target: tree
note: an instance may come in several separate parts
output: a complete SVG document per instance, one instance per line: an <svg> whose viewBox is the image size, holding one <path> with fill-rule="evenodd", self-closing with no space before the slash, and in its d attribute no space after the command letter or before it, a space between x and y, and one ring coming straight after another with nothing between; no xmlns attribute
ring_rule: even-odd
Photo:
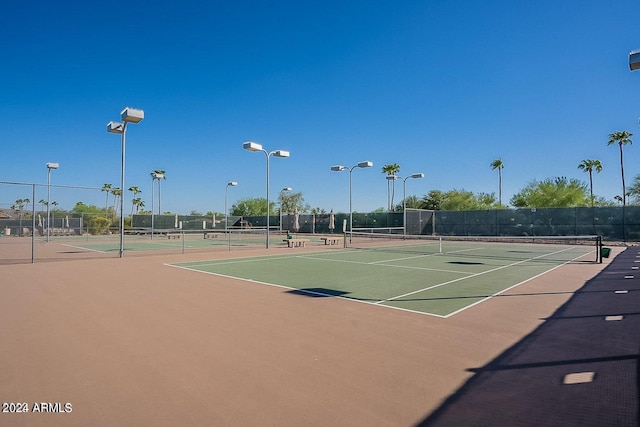
<svg viewBox="0 0 640 427"><path fill-rule="evenodd" d="M114 204L113 208L114 212L114 219L116 218L118 214L117 215L118 209L117 211L118 202L118 198L122 196L122 191L121 189L116 187L116 188L111 189L111 192L114 196Z"/></svg>
<svg viewBox="0 0 640 427"><path fill-rule="evenodd" d="M163 170L157 169L150 173L153 183L156 179L158 182L158 214L160 214L161 210L161 188L160 181L162 180L166 180L166 172ZM151 208L152 212L153 210L153 205Z"/></svg>
<svg viewBox="0 0 640 427"><path fill-rule="evenodd" d="M106 192L105 209L105 216L108 217L108 198L112 188L112 184L107 183L106 182L100 190Z"/></svg>
<svg viewBox="0 0 640 427"><path fill-rule="evenodd" d="M427 195L423 196L421 208L431 210L441 210L445 199L445 195L442 191L438 190L431 190Z"/></svg>
<svg viewBox="0 0 640 427"><path fill-rule="evenodd" d="M19 236L22 236L22 221L25 208L28 210L28 206L31 202L30 199L26 198L24 199L18 199L16 200L14 205L11 206L11 210L12 209L19 215L20 225Z"/></svg>
<svg viewBox="0 0 640 427"><path fill-rule="evenodd" d="M88 232L92 234L106 234L110 225L110 221L107 217L105 212L100 208L94 205L87 205L82 202L77 202L71 211L73 213L82 215L86 224Z"/></svg>
<svg viewBox="0 0 640 427"><path fill-rule="evenodd" d="M477 195L469 191L463 189L459 190L454 190L447 191L444 195L444 200L442 204L442 210L458 211L463 210L481 210L494 208L496 204L495 194L478 193Z"/></svg>
<svg viewBox="0 0 640 427"><path fill-rule="evenodd" d="M297 209L299 213L306 213L310 211L310 206L304 203L304 198L302 192L293 193L289 192L281 191L278 196L278 200L280 207L280 213L293 213Z"/></svg>
<svg viewBox="0 0 640 427"><path fill-rule="evenodd" d="M498 202L501 207L502 205L502 182L501 171L504 167L503 161L499 158L495 160L490 164L492 170L498 170L499 180L499 195Z"/></svg>
<svg viewBox="0 0 640 427"><path fill-rule="evenodd" d="M589 206L589 198L587 194L587 185L576 179L569 180L565 177L558 177L556 178L549 178L539 182L534 180L518 193L513 196L511 200L511 204L516 207L541 208Z"/></svg>
<svg viewBox="0 0 640 427"><path fill-rule="evenodd" d="M585 159L578 166L578 168L584 171L589 173L590 194L591 206L595 205L594 204L593 185L592 175L593 171L599 174L602 170L602 165L599 160L595 160Z"/></svg>
<svg viewBox="0 0 640 427"><path fill-rule="evenodd" d="M266 198L246 198L236 201L231 207L230 215L234 216L257 216L266 215ZM275 202L269 202L269 208L270 214L273 213L275 206Z"/></svg>
<svg viewBox="0 0 640 427"><path fill-rule="evenodd" d="M387 177L388 202L388 209L390 212L393 208L395 191L395 186L396 176L400 169L400 165L393 163L391 164L387 164L382 167L382 173L385 173ZM392 189L390 193L390 186Z"/></svg>
<svg viewBox="0 0 640 427"><path fill-rule="evenodd" d="M132 205L131 214L131 218L133 214L133 210L136 205L136 203L135 202L137 194L143 192L137 186L133 186L127 189L133 193ZM140 200L141 199L136 199L138 200Z"/></svg>
<svg viewBox="0 0 640 427"><path fill-rule="evenodd" d="M134 207L135 205L136 214L138 214L139 213L141 208L144 208L145 204L143 200L140 198L134 198L132 201Z"/></svg>
<svg viewBox="0 0 640 427"><path fill-rule="evenodd" d="M324 208L316 207L315 208L311 208L309 212L313 215L322 215L327 214L327 212Z"/></svg>
<svg viewBox="0 0 640 427"><path fill-rule="evenodd" d="M628 144L631 145L632 143L631 137L633 134L627 131L619 131L613 133L609 135L609 140L607 145L618 144L619 148L620 156L620 161L622 184L622 203L624 207L626 204L626 192L624 175L623 154L623 146Z"/></svg>
<svg viewBox="0 0 640 427"><path fill-rule="evenodd" d="M634 177L634 180L627 193L627 195L632 196L635 204L640 204L640 174L639 174Z"/></svg>
<svg viewBox="0 0 640 427"><path fill-rule="evenodd" d="M413 195L410 196L407 196L405 200L401 201L402 202L397 205L396 204L395 210L399 212L402 212L404 206L409 209L421 209L423 205L423 200L419 199L417 196Z"/></svg>
<svg viewBox="0 0 640 427"><path fill-rule="evenodd" d="M41 199L37 202L40 204L41 204L41 211L44 211L46 206L48 206L48 204L47 200L43 199Z"/></svg>
<svg viewBox="0 0 640 427"><path fill-rule="evenodd" d="M496 200L494 193L481 193L475 194L470 191L453 189L445 193L439 190L432 190L420 200L419 208L433 210L449 210L453 211L468 210L479 210L492 209L498 206ZM409 197L406 204L409 208Z"/></svg>

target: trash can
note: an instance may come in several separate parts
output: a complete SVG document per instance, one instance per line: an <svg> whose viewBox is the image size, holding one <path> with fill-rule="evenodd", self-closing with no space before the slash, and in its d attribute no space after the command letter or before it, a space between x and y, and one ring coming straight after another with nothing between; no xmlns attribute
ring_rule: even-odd
<svg viewBox="0 0 640 427"><path fill-rule="evenodd" d="M611 249L607 247L601 247L600 252L601 257L606 258L607 258L611 255L610 254Z"/></svg>
<svg viewBox="0 0 640 427"><path fill-rule="evenodd" d="M4 234L5 236L9 236L11 233L11 229L8 227L7 226L4 230Z"/></svg>

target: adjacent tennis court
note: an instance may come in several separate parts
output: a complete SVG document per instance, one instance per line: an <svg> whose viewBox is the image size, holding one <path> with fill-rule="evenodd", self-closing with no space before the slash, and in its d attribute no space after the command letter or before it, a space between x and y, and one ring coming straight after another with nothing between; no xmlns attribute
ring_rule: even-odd
<svg viewBox="0 0 640 427"><path fill-rule="evenodd" d="M180 230L160 232L156 232L152 238L150 234L126 235L124 239L124 250L132 252L153 251L173 251L214 248L225 248L258 247L265 244L266 231L261 229L244 231L222 232L203 231L187 232ZM119 235L109 236L57 237L56 241L69 247L107 253L119 251ZM271 240L282 239L282 233L274 232Z"/></svg>
<svg viewBox="0 0 640 427"><path fill-rule="evenodd" d="M533 242L529 239L511 239L507 241L455 240L444 242L440 240L405 239L377 236L355 236L348 249L337 249L280 255L167 264L176 267L282 287L299 294L311 297L338 297L360 302L443 317L448 317L529 280L568 263L593 263L596 259L596 247L591 240L594 236L586 236L584 241L573 238L544 243Z"/></svg>

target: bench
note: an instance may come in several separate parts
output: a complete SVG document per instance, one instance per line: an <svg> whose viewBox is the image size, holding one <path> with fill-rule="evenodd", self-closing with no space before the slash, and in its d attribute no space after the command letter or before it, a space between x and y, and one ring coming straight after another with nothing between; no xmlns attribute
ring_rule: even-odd
<svg viewBox="0 0 640 427"><path fill-rule="evenodd" d="M284 239L283 242L286 242L289 248L294 247L305 247L305 243L309 240L307 239L292 238L290 239Z"/></svg>
<svg viewBox="0 0 640 427"><path fill-rule="evenodd" d="M321 237L321 240L324 241L325 245L337 245L341 243L343 239L342 237Z"/></svg>
<svg viewBox="0 0 640 427"><path fill-rule="evenodd" d="M215 232L204 232L204 239L214 238L218 238L219 233Z"/></svg>
<svg viewBox="0 0 640 427"><path fill-rule="evenodd" d="M167 238L170 239L180 239L181 237L181 233L166 233Z"/></svg>

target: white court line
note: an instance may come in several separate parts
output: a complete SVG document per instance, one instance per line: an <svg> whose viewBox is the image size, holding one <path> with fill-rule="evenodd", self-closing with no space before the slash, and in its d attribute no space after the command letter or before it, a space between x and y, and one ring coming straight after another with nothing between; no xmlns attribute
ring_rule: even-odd
<svg viewBox="0 0 640 427"><path fill-rule="evenodd" d="M217 273L205 271L193 268L185 267L173 264L166 263L162 265L190 271L221 277L238 280L251 283L270 286L293 291L310 294L340 299L353 302L371 305L379 308L380 307L418 314L441 318L446 317L441 315L398 307L383 305L379 305L375 302L365 301L353 298L305 290L300 288L291 287L283 285L249 279Z"/></svg>
<svg viewBox="0 0 640 427"><path fill-rule="evenodd" d="M88 251L96 252L101 253L108 253L105 251L103 251L89 248L81 246L77 246L68 244L62 244L62 246L65 246L77 249L82 249Z"/></svg>
<svg viewBox="0 0 640 427"><path fill-rule="evenodd" d="M435 256L440 256L450 254L473 251L482 250L485 248L471 248L467 249L463 249L454 251L443 252L430 254L425 254L408 257L396 258L387 260L375 261L369 264L376 264L390 262L406 260L420 258Z"/></svg>
<svg viewBox="0 0 640 427"><path fill-rule="evenodd" d="M408 296L440 287L463 280L473 278L482 275L500 270L547 256L553 255L573 249L574 248L567 248L551 253L546 253L542 255L502 266L482 272L474 274L469 276L456 279L431 286L418 290L407 293L382 300L375 303L377 304L381 304L388 301L391 301ZM567 262L559 265L563 265L571 261L567 261ZM586 255L581 255L580 257L574 258L576 259Z"/></svg>
<svg viewBox="0 0 640 427"><path fill-rule="evenodd" d="M474 273L453 270L437 269L434 268L405 266L395 265L384 265L377 262L368 262L356 261L340 260L328 259L299 255L298 258L302 258L330 262L345 263L363 265L373 265L381 267L390 268L398 268L414 270L425 271L432 271L461 274L469 275Z"/></svg>
<svg viewBox="0 0 640 427"><path fill-rule="evenodd" d="M372 263L366 263L351 261L337 260L309 257L302 255L291 255L268 257L262 256L248 257L222 262L216 262L216 260L206 261L202 264L185 263L191 265L188 267L176 264L165 263L164 265L191 271L253 283L282 288L311 294L324 295L335 298L387 308L445 319L490 299L518 286L552 271L577 259L590 255L593 251L583 254L512 286L491 295L481 300L446 315L442 315L382 304L387 301L390 301L427 290L435 288L505 268L548 256L567 251L574 248L565 248L565 249L550 253L541 254L541 255L483 272L460 278L416 291L387 299L374 302L360 300L353 298L309 291L303 289L249 279L201 270L197 267L206 266L211 266L256 261L263 261L274 259L308 258L326 261L355 263L367 265ZM325 253L331 256L337 252ZM319 252L315 255L326 254L323 252ZM340 253L349 252L351 251L341 251ZM452 272L448 270L441 270L447 272Z"/></svg>

